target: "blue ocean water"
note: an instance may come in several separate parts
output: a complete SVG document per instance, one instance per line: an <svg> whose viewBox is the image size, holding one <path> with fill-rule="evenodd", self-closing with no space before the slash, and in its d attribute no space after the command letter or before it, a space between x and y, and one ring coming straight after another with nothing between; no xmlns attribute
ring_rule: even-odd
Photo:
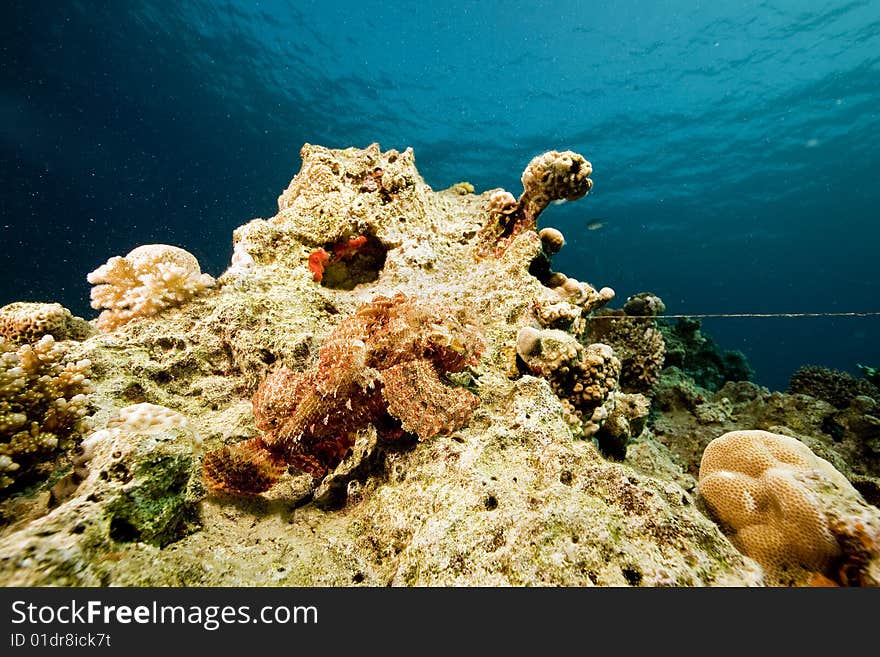
<svg viewBox="0 0 880 657"><path fill-rule="evenodd" d="M229 263L232 229L252 218L275 214L276 198L299 168L299 148L306 142L341 148L379 142L383 149L413 147L421 174L435 190L466 179L480 191L500 186L519 194L519 174L532 156L551 148L577 150L594 164L594 189L585 200L548 208L540 222L563 230L568 244L554 260L555 268L598 286L614 287L621 303L628 295L648 290L664 298L669 313L828 313L880 311L880 1L740 0L461 2L430 3L204 0L49 1L7 0L0 9L3 34L0 68L0 305L16 300L59 301L79 315L93 317L86 274L110 258L148 241L180 245L196 255L205 271L218 276ZM880 317L707 319L703 326L723 347L745 351L760 383L780 390L798 366L813 363L857 373L856 363L880 364Z"/></svg>

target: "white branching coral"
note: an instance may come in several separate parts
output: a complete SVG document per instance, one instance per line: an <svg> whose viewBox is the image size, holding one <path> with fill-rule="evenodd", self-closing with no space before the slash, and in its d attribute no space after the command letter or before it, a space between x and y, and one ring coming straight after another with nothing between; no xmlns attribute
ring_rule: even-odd
<svg viewBox="0 0 880 657"><path fill-rule="evenodd" d="M86 277L94 286L91 291L91 306L96 309L104 308L97 321L98 327L103 331L111 330L136 317L144 317L156 315L165 308L178 305L213 286L215 281L210 275L201 273L197 258L184 249L164 244L151 244L137 247L124 257L114 256Z"/></svg>

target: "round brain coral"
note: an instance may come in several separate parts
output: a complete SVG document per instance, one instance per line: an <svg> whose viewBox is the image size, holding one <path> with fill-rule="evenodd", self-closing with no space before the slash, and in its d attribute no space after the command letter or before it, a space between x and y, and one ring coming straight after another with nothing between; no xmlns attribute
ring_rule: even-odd
<svg viewBox="0 0 880 657"><path fill-rule="evenodd" d="M87 276L88 281L96 286L91 291L91 304L94 309L105 308L96 321L100 330L111 330L135 318L155 315L165 308L178 305L214 285L215 281L210 275L201 273L197 258L184 249L164 244L150 244L137 247L124 257L115 256Z"/></svg>
<svg viewBox="0 0 880 657"><path fill-rule="evenodd" d="M811 572L824 572L841 551L828 522L843 502L858 501L860 497L843 475L828 462L816 456L806 445L791 437L759 430L743 430L729 432L711 441L704 451L699 472L699 493L719 520L730 530L730 539L740 551L756 560L772 577L788 569L802 568Z"/></svg>

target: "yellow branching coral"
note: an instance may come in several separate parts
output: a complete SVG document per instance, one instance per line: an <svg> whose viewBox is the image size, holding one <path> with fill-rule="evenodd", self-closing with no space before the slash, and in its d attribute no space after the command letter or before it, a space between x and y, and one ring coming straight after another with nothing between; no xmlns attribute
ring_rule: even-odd
<svg viewBox="0 0 880 657"><path fill-rule="evenodd" d="M137 247L124 257L115 256L87 276L88 281L96 286L91 290L91 306L96 309L105 308L96 321L102 330L111 330L136 317L154 316L167 307L177 306L214 285L215 281L210 275L201 273L197 259L187 251L177 247L161 244L151 244Z"/></svg>
<svg viewBox="0 0 880 657"><path fill-rule="evenodd" d="M91 364L89 360L65 361L66 350L48 334L37 342L16 347L0 337L0 489L6 488L16 481L35 473L41 464L59 451L71 447L75 438L88 428L84 418L88 411L88 394L93 391L89 377Z"/></svg>

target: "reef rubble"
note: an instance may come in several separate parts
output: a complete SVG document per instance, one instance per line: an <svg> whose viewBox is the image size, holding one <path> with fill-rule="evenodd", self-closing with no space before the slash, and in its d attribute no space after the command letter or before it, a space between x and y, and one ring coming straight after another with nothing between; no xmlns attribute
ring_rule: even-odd
<svg viewBox="0 0 880 657"><path fill-rule="evenodd" d="M649 293L630 298L621 310L600 310L614 301L614 292L553 271L552 257L565 243L560 231L542 224L543 211L556 199L576 200L590 193L592 165L577 153L549 151L533 159L524 170L521 196L497 188L478 193L466 182L435 192L417 172L413 150L333 149L305 144L301 169L278 198L278 214L252 220L233 231L231 266L214 280L179 248L149 244L148 257L113 258L90 275L98 318L86 323L59 309L16 304L0 338L0 467L9 466L0 500L0 584L33 586L415 586L750 586L815 583L878 584L877 471L862 455L876 455L872 400L860 395L842 409L803 394L772 393L747 382L730 382L730 373L748 368L713 365L713 389L701 387L685 370L662 364L671 351L655 318L663 304ZM855 486L833 518L847 570L829 558L820 572L767 573L701 497L698 482L700 459L709 442L734 429L767 429L797 439ZM56 331L52 367L79 368L75 415L59 448L46 449L31 478L17 480L14 466L24 443L6 436L37 435L49 412L43 405L25 433L22 407L32 402L18 362L30 344L75 321L77 331ZM692 327L675 344L676 362L692 367L686 355Z"/></svg>

